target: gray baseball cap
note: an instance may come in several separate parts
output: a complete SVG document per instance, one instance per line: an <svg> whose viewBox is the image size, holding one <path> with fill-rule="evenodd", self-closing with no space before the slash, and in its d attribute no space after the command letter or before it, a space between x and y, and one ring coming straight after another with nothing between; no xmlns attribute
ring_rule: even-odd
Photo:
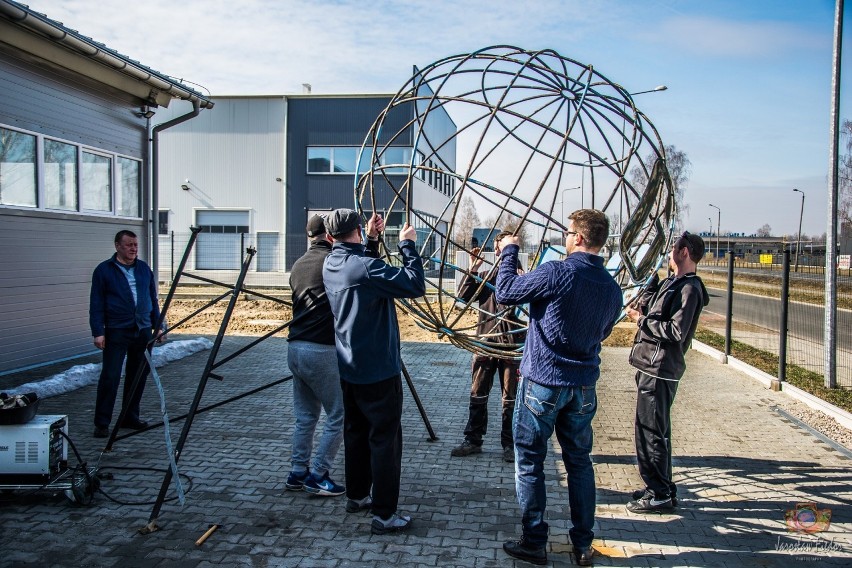
<svg viewBox="0 0 852 568"><path fill-rule="evenodd" d="M350 233L361 225L361 219L357 212L351 209L342 208L335 210L325 218L325 226L328 233L334 237L338 237Z"/></svg>

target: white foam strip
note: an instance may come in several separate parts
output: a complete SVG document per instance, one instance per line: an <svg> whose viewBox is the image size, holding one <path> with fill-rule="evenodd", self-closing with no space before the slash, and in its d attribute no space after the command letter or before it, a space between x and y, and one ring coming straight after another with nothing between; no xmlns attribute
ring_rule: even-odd
<svg viewBox="0 0 852 568"><path fill-rule="evenodd" d="M27 383L5 391L11 395L35 392L40 399L60 395L98 382L102 365L98 362L84 365L77 365L61 373L52 376L40 381ZM153 360L157 368L200 351L212 348L213 343L204 337L191 340L172 341L153 347Z"/></svg>

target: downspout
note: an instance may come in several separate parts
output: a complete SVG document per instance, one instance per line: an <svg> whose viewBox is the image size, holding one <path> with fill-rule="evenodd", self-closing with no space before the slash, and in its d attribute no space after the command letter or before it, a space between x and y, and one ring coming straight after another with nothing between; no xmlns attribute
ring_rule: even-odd
<svg viewBox="0 0 852 568"><path fill-rule="evenodd" d="M155 282L159 283L158 270L159 272L159 254L158 245L159 237L158 224L153 220L158 218L159 194L158 158L159 156L159 132L177 125L193 118L199 115L201 108L199 99L192 100L193 110L189 113L182 115L164 123L155 126L152 131L152 155L151 159L152 167L152 178L151 183L152 193L151 198L152 224L152 243L151 266L155 278Z"/></svg>

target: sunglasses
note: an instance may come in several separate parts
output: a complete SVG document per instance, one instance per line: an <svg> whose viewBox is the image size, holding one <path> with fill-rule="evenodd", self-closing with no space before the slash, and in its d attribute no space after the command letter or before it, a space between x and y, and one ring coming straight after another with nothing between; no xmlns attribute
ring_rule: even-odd
<svg viewBox="0 0 852 568"><path fill-rule="evenodd" d="M565 232L564 230L564 236L566 237L570 235L576 235L580 233L576 231L570 231L566 230Z"/></svg>
<svg viewBox="0 0 852 568"><path fill-rule="evenodd" d="M679 250L683 248L687 248L690 254L694 254L694 250L693 246L687 238L691 234L685 231L680 236L675 242L673 248Z"/></svg>

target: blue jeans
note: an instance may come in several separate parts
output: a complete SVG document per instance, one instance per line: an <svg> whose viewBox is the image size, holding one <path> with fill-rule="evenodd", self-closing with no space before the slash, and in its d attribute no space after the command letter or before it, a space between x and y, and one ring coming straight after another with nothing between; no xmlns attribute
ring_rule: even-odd
<svg viewBox="0 0 852 568"><path fill-rule="evenodd" d="M596 386L574 387L547 387L522 377L518 390L518 402L515 407L514 420L514 438L516 457L516 492L522 512L523 536L532 545L545 545L548 538L548 525L545 521L546 497L544 463L548 453L548 442L554 430L561 448L568 481L570 514L573 526L568 532L575 547L588 547L592 544L595 506L595 482L593 466L590 456L593 440L591 423L597 409Z"/></svg>
<svg viewBox="0 0 852 568"><path fill-rule="evenodd" d="M293 376L293 402L295 423L292 446L292 472L301 473L308 469L313 445L314 432L322 409L326 410L326 420L316 453L309 469L319 477L329 471L341 444L344 412L335 345L326 345L303 341L290 341L288 345L288 365Z"/></svg>

